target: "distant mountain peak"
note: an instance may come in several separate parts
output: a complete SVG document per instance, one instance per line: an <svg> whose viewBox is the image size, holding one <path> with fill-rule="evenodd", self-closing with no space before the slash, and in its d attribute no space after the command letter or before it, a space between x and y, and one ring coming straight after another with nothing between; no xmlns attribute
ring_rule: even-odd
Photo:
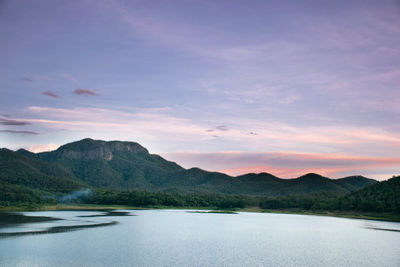
<svg viewBox="0 0 400 267"><path fill-rule="evenodd" d="M134 142L118 141L111 141L95 140L90 138L86 138L81 140L74 142L66 144L60 147L55 151L57 156L60 157L78 159L87 159L91 160L96 159L103 159L109 161L113 158L113 153L116 152L144 153L148 154L148 150L139 144Z"/></svg>
<svg viewBox="0 0 400 267"><path fill-rule="evenodd" d="M366 177L361 175L353 175L351 176L350 176L342 178L343 179L370 179Z"/></svg>
<svg viewBox="0 0 400 267"><path fill-rule="evenodd" d="M83 183L95 188L105 188L123 190L137 189L142 190L159 191L178 190L192 192L204 192L230 194L244 194L264 196L280 196L294 194L306 194L316 192L326 192L347 193L364 187L377 181L359 176L348 177L340 179L331 179L315 173L309 173L295 179L282 179L268 173L263 172L258 174L254 173L233 177L224 173L212 172L198 168L186 169L155 154L149 154L148 150L137 143L133 142L95 140L90 138L86 138L81 140L64 145L53 151L34 154L25 150L15 151L0 150L0 159L2 158L3 167L0 172L7 173L14 170L26 170L26 173L36 165L45 168L50 174L55 176L64 173L63 177L79 180ZM42 177L44 181L47 174L43 172ZM25 166L23 162L29 162L29 167ZM40 173L42 169L33 170Z"/></svg>
<svg viewBox="0 0 400 267"><path fill-rule="evenodd" d="M325 178L325 179L328 177L325 177L319 174L315 173L308 173L306 174L301 176L296 179L310 179L321 178Z"/></svg>
<svg viewBox="0 0 400 267"><path fill-rule="evenodd" d="M22 148L20 149L15 152L21 155L23 155L27 157L36 157L36 154L32 152Z"/></svg>
<svg viewBox="0 0 400 267"><path fill-rule="evenodd" d="M281 179L269 173L265 172L260 172L262 173L249 173L237 176L236 177L236 178L247 179Z"/></svg>
<svg viewBox="0 0 400 267"><path fill-rule="evenodd" d="M308 173L306 174L301 176L297 178L293 178L289 180L307 183L315 183L319 182L326 183L334 180L316 173Z"/></svg>
<svg viewBox="0 0 400 267"><path fill-rule="evenodd" d="M360 175L353 175L355 176L350 176L339 179L336 180L339 182L344 182L347 184L354 186L356 186L356 190L357 189L360 187L364 187L368 185L376 183L376 180L371 179Z"/></svg>

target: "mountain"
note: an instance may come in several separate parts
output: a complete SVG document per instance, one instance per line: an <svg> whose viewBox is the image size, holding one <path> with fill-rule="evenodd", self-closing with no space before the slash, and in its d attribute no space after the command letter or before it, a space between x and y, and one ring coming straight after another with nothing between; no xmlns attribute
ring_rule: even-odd
<svg viewBox="0 0 400 267"><path fill-rule="evenodd" d="M76 179L70 171L62 167L39 159L36 154L30 152L25 150L19 150L16 152L6 149L0 149L0 202L4 201L11 202L24 202L37 203L46 201L44 195L50 193L64 193L79 189L84 186L83 183Z"/></svg>
<svg viewBox="0 0 400 267"><path fill-rule="evenodd" d="M247 174L234 178L240 181L239 189L243 192L247 192L247 194L251 194L275 196L280 196L298 194L307 194L317 192L334 192L343 194L360 189L368 185L376 182L375 180L366 178L360 176L356 182L350 177L339 179L331 179L317 174L311 173L292 179L281 179L267 173L261 173L259 174Z"/></svg>
<svg viewBox="0 0 400 267"><path fill-rule="evenodd" d="M264 196L281 196L297 194L307 194L317 192L334 192L340 194L349 193L377 182L374 180L359 176L348 177L336 180L310 173L295 179L281 179L267 173L254 174L254 173L234 177L218 172L210 172L197 168L185 169L180 166L157 155L149 153L147 149L134 142L112 141L108 142L89 138L64 145L53 151L34 154L25 150L12 151L5 149L1 149L0 182L44 190L60 192L71 191L81 187L85 187L121 190L141 190L171 192L199 192Z"/></svg>
<svg viewBox="0 0 400 267"><path fill-rule="evenodd" d="M349 190L354 191L361 189L369 185L376 183L376 180L371 179L361 176L350 176L345 178L337 179L336 181L347 187Z"/></svg>
<svg viewBox="0 0 400 267"><path fill-rule="evenodd" d="M167 182L166 178L173 173L178 173L185 170L175 163L168 161L157 155L150 154L145 148L138 144L133 142L126 142L114 141L108 142L89 139L83 139L83 140L67 144L54 151L41 153L37 154L39 158L48 162L59 164L67 168L80 180L90 186L113 189L130 189L153 190L163 186Z"/></svg>
<svg viewBox="0 0 400 267"><path fill-rule="evenodd" d="M340 182L315 174L308 174L296 179L281 179L266 173L245 175L237 177L232 177L222 173L210 172L197 168L185 169L173 162L168 161L157 155L150 154L147 149L136 143L115 141L107 142L99 140L85 139L67 144L54 151L39 153L37 157L52 163L57 163L70 169L77 178L91 186L96 187L116 189L134 189L156 191L214 192L228 194L268 195L275 196L279 195L298 194L326 191L332 191L344 194L361 188L374 180L360 178L364 183L356 183L346 178Z"/></svg>
<svg viewBox="0 0 400 267"><path fill-rule="evenodd" d="M352 192L352 193L342 197L337 204L339 209L344 209L365 211L386 212L395 212L400 213L400 176L396 176L386 181L384 181L370 185L358 191Z"/></svg>
<svg viewBox="0 0 400 267"><path fill-rule="evenodd" d="M68 170L56 164L51 164L38 158L36 154L31 153L25 150L20 150L16 152L6 149L0 149L0 182L15 185L20 185L31 188L54 192L68 192L82 187L83 183L76 179L74 175Z"/></svg>

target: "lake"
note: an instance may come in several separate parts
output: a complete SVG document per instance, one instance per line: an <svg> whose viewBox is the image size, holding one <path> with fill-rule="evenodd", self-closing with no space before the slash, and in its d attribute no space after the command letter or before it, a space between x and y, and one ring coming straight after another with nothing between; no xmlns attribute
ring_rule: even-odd
<svg viewBox="0 0 400 267"><path fill-rule="evenodd" d="M400 230L400 223L317 216L241 212L237 214L194 213L183 210L132 210L112 213L96 211L49 211L13 213L29 216L27 221L21 221L17 224L5 223L5 218L0 226L0 266L396 266L400 266L400 232L387 230ZM48 216L60 220L49 220Z"/></svg>

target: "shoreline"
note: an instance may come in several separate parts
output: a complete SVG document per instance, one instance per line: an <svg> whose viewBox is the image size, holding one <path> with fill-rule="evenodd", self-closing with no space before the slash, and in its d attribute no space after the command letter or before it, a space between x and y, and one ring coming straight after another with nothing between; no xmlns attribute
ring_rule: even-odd
<svg viewBox="0 0 400 267"><path fill-rule="evenodd" d="M216 211L213 213L227 213L248 212L263 213L286 214L301 215L324 216L341 218L356 219L372 220L394 222L400 222L400 214L384 213L365 213L353 211L314 211L295 209L289 209L265 210L258 207L253 207L233 209L217 209L214 207L179 207L163 206L141 207L122 205L107 205L85 204L58 204L54 205L32 206L28 205L14 206L0 207L0 212L42 211L90 210L102 211L119 210L155 210L160 209L183 210L187 209L192 210L205 211L203 210Z"/></svg>

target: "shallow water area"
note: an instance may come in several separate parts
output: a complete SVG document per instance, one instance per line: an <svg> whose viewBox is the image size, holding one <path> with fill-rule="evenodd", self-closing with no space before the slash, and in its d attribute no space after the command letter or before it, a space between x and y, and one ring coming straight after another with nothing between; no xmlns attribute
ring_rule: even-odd
<svg viewBox="0 0 400 267"><path fill-rule="evenodd" d="M64 229L64 231L78 229L78 226L82 226L81 228L89 227L101 224L106 225L114 221L102 218L110 216L108 212L68 211L42 211L38 212L14 212L3 215L2 217L20 215L17 221L8 220L8 224L3 224L0 228L0 237L13 236L10 234L20 235L50 233L52 229ZM39 220L35 222L35 218L41 218L43 221Z"/></svg>

